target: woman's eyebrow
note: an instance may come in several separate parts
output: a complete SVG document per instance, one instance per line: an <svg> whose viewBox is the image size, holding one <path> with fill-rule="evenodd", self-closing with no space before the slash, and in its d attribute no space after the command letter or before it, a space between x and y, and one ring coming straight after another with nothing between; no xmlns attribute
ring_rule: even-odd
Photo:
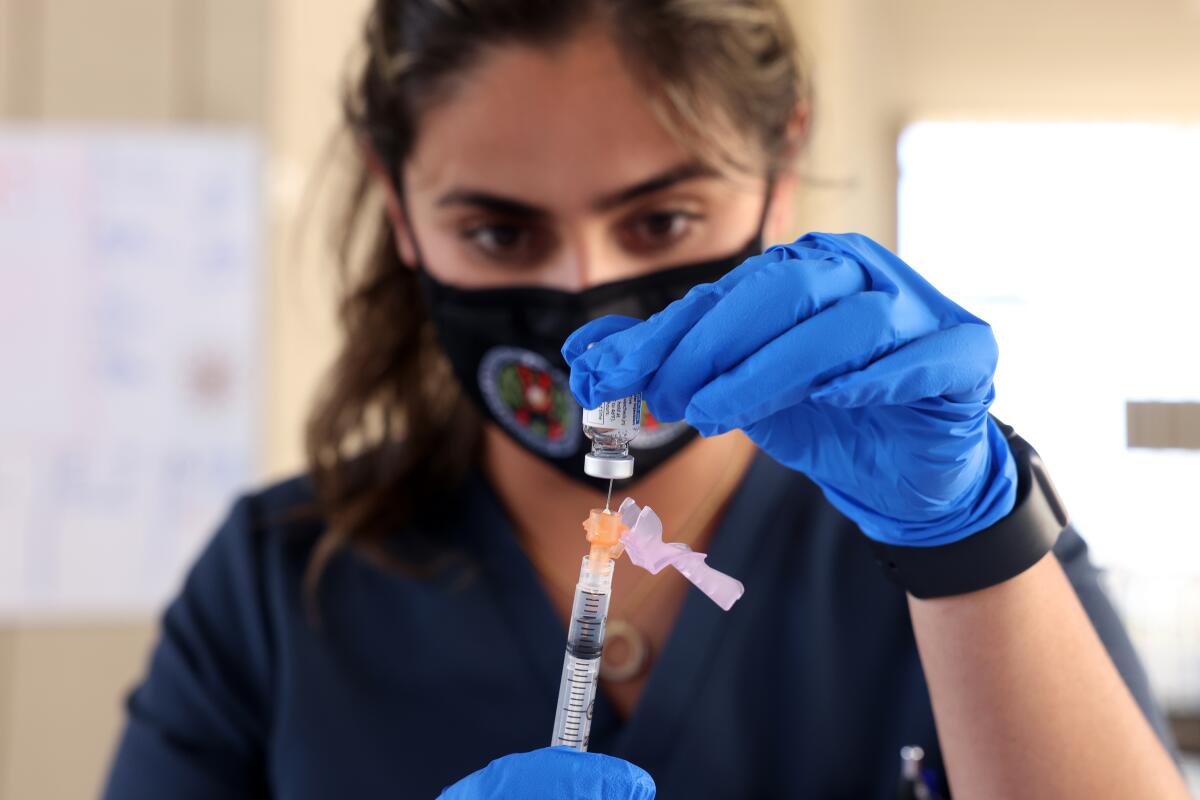
<svg viewBox="0 0 1200 800"><path fill-rule="evenodd" d="M639 197L659 191L683 182L699 178L713 177L717 174L716 170L709 166L699 162L689 162L674 167L638 183L604 196L593 202L593 208L599 211L610 210Z"/></svg>
<svg viewBox="0 0 1200 800"><path fill-rule="evenodd" d="M473 206L507 216L530 218L546 218L550 214L544 209L522 201L482 191L466 189L456 189L448 192L438 199L437 204L440 207L459 205Z"/></svg>
<svg viewBox="0 0 1200 800"><path fill-rule="evenodd" d="M593 201L592 206L597 211L611 210L639 197L659 191L689 180L715 176L716 170L699 162L688 162L674 167L633 185L605 195ZM550 213L545 209L521 200L484 191L464 188L450 190L436 201L439 207L462 205L477 207L507 216L536 219L549 217Z"/></svg>

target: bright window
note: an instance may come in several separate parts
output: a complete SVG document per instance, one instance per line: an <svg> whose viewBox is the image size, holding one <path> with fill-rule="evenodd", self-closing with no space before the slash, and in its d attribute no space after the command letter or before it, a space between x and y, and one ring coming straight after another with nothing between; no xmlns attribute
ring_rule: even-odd
<svg viewBox="0 0 1200 800"><path fill-rule="evenodd" d="M1087 123L921 122L907 127L899 142L899 244L901 256L955 301L993 325L1000 347L995 414L1018 429L1041 452L1069 509L1099 563L1141 573L1200 576L1200 451L1127 449L1125 407L1128 401L1200 401L1200 125Z"/></svg>
<svg viewBox="0 0 1200 800"><path fill-rule="evenodd" d="M1017 428L1043 456L1075 522L1092 547L1093 559L1109 569L1109 583L1161 701L1168 709L1196 714L1200 705L1200 450L1127 448L1126 404L1131 401L1200 402L1200 125L1072 123L924 122L910 126L899 139L899 254L949 296L993 325L1000 347L995 414Z"/></svg>

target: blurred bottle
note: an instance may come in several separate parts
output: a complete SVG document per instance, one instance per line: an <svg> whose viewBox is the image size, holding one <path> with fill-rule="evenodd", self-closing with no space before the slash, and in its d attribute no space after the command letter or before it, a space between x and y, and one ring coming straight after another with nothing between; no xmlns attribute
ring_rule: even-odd
<svg viewBox="0 0 1200 800"><path fill-rule="evenodd" d="M897 793L898 800L937 800L924 776L922 770L922 764L924 757L923 749L918 746L905 746L900 749L900 770Z"/></svg>

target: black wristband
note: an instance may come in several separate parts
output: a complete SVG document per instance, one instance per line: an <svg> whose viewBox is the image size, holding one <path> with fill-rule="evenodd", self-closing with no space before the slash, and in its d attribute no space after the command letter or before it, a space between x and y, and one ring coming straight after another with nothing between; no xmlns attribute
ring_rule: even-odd
<svg viewBox="0 0 1200 800"><path fill-rule="evenodd" d="M925 599L972 592L1003 582L1027 570L1049 552L1068 523L1067 513L1036 451L1008 426L996 420L1007 440L1016 463L1018 482L1016 502L1011 512L992 526L951 544L933 547L905 547L869 540L877 562L890 578L916 597Z"/></svg>

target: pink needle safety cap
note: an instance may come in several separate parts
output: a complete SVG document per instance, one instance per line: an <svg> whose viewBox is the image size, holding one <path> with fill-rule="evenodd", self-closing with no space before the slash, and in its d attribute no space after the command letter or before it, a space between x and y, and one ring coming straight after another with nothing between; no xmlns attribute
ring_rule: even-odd
<svg viewBox="0 0 1200 800"><path fill-rule="evenodd" d="M713 568L705 563L706 555L692 550L685 544L664 542L661 520L650 507L640 508L632 498L625 498L618 511L622 521L630 530L621 537L626 553L634 564L655 575L668 565L674 568L724 610L728 611L744 592L744 586L740 581Z"/></svg>

